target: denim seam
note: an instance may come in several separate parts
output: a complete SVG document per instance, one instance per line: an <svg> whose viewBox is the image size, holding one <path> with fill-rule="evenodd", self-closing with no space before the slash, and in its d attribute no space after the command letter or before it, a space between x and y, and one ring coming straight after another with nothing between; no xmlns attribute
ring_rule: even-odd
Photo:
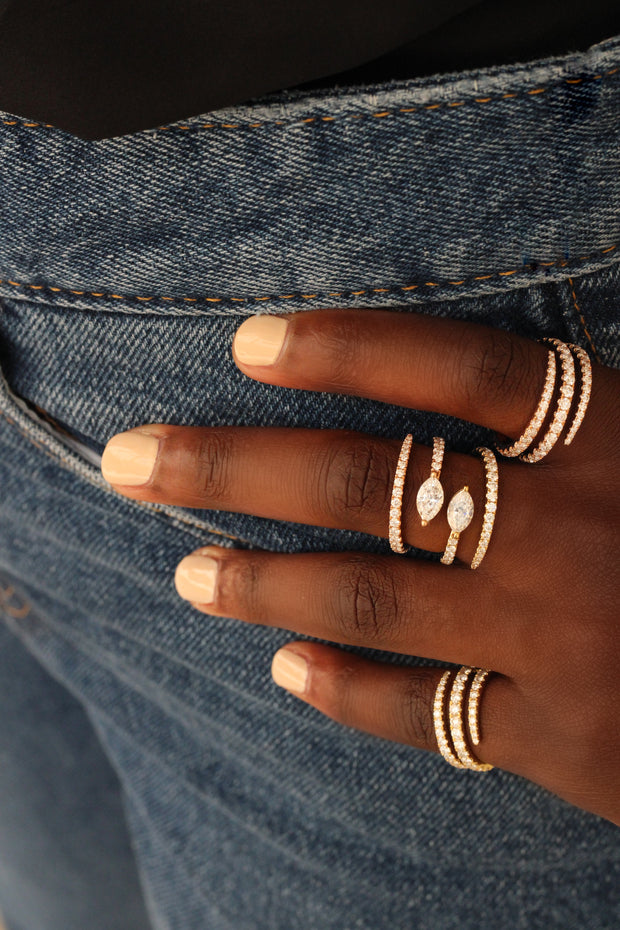
<svg viewBox="0 0 620 930"><path fill-rule="evenodd" d="M587 326L583 312L579 305L575 289L575 285L571 277L569 275L568 280L571 290L574 307L578 315L585 335L590 345L593 354L597 362L603 364Z"/></svg>
<svg viewBox="0 0 620 930"><path fill-rule="evenodd" d="M89 474L87 464L81 461L79 469L75 468L73 460L69 455L65 456L54 450L50 449L47 445L35 438L33 434L9 415L6 411L0 410L0 415L25 438L62 467L88 482L99 490L112 495L137 508L150 511L156 516L168 522L179 522L199 531L221 536L242 544L252 547L251 542L235 535L213 527L203 521L197 520L183 514L168 513L166 507L151 502L132 500L127 499L103 483L96 480Z"/></svg>
<svg viewBox="0 0 620 930"><path fill-rule="evenodd" d="M472 103L479 104L497 103L507 99L522 99L529 96L537 96L549 90L566 85L577 85L587 81L599 81L620 72L620 65L601 73L573 79L565 78L542 87L502 94L501 96L477 97L451 102L442 101L437 103L407 107L401 107L397 109L363 114L342 114L338 116L327 116L301 117L290 120L265 120L254 123L207 123L196 127L183 124L167 124L144 131L148 134L164 130L175 132L199 131L211 129L252 129L270 125L283 126L287 128L302 124L319 124L323 122L333 122L344 119L384 118L424 111L435 111L450 108L458 108ZM57 128L53 125L40 122L29 122L18 119L1 121L4 125L28 128Z"/></svg>
<svg viewBox="0 0 620 930"><path fill-rule="evenodd" d="M4 284L17 288L26 288L38 291L47 290L55 294L72 295L128 301L136 300L145 303L155 300L168 301L181 301L189 303L230 303L263 302L281 300L312 300L330 297L351 297L385 293L410 292L423 287L445 289L461 286L471 286L474 282L487 281L496 277L509 277L540 272L540 268L550 268L554 266L568 269L569 261L565 259L558 259L550 262L539 261L527 264L520 268L472 276L460 280L439 282L429 281L417 284L401 285L392 285L385 287L374 287L355 290L347 289L341 291L319 292L304 294L297 292L279 295L241 297L174 297L158 295L142 296L69 289L25 282L18 282L9 278L0 280L0 285ZM585 262L602 255L606 255L618 249L618 243L577 258L573 262ZM136 309L123 312L136 313L142 312L149 313L148 309L141 311ZM184 311L171 308L171 314L178 315ZM253 314L252 309L240 313Z"/></svg>

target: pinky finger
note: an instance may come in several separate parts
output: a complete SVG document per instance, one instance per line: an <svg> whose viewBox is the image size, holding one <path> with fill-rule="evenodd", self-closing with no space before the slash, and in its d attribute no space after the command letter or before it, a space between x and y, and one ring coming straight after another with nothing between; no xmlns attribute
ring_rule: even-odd
<svg viewBox="0 0 620 930"><path fill-rule="evenodd" d="M437 753L433 706L437 687L445 668L398 666L372 661L352 653L321 644L303 641L289 644L275 653L272 664L272 676L276 683L338 722L383 738ZM481 697L480 716L481 741L474 751L476 758L500 767L522 772L525 767L520 753L515 754L515 723L523 716L519 690L511 680L494 673L486 680Z"/></svg>

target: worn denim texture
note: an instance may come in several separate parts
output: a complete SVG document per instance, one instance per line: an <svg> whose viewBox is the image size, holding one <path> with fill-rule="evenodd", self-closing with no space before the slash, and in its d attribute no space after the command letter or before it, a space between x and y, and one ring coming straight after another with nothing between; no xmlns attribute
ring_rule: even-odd
<svg viewBox="0 0 620 930"><path fill-rule="evenodd" d="M377 86L283 93L163 128L92 143L13 114L0 114L0 363L4 374L0 402L0 570L18 605L3 618L43 666L82 703L118 776L152 926L156 930L425 930L617 928L620 923L620 830L510 773L455 772L441 758L344 728L276 687L268 674L272 654L292 634L199 614L175 595L173 572L182 556L207 542L285 551L345 549L390 552L387 541L360 534L230 514L136 503L120 497L101 479L96 459L111 434L145 422L280 425L356 429L400 439L407 430L426 443L438 432L466 451L487 434L468 423L364 400L260 385L239 374L229 353L234 330L247 314L333 307L383 307L484 322L533 337L552 335L578 342L605 364L619 366L620 220L620 36L579 54L544 61ZM80 454L47 415L93 450ZM98 844L97 830L76 822L85 843Z"/></svg>

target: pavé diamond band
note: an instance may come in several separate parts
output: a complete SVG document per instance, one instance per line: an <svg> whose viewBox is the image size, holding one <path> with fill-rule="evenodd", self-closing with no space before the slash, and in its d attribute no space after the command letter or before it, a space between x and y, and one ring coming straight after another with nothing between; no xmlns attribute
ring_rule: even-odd
<svg viewBox="0 0 620 930"><path fill-rule="evenodd" d="M494 524L498 498L498 489L499 477L497 460L494 454L489 448L479 446L476 450L482 458L485 467L486 487L486 495L482 529L477 548L470 567L475 570L480 564L487 550Z"/></svg>
<svg viewBox="0 0 620 930"><path fill-rule="evenodd" d="M402 508L402 501L406 474L412 443L412 434L408 434L402 444L396 469L392 490L389 517L388 537L392 550L400 555L405 553L409 550L403 543L401 526Z"/></svg>
<svg viewBox="0 0 620 930"><path fill-rule="evenodd" d="M559 396L551 422L541 442L529 453L521 453L520 458L523 462L531 463L538 462L548 454L555 445L566 422L572 405L575 387L575 369L573 357L568 345L556 339L547 340L554 346L561 362L561 382Z"/></svg>
<svg viewBox="0 0 620 930"><path fill-rule="evenodd" d="M582 347L572 344L568 345L579 362L580 366L581 387L578 405L573 421L564 440L564 445L570 445L574 438L583 420L590 400L592 385L592 366L588 355Z"/></svg>
<svg viewBox="0 0 620 930"><path fill-rule="evenodd" d="M497 450L503 457L516 457L526 450L537 436L548 413L555 388L556 374L556 353L551 349L548 354L546 377L539 403L533 416L520 438L513 445L501 447L497 445Z"/></svg>

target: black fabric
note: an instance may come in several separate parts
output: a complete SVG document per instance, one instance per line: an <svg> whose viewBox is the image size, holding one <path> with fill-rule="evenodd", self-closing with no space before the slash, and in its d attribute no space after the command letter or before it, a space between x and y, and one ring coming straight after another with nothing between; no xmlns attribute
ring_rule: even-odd
<svg viewBox="0 0 620 930"><path fill-rule="evenodd" d="M620 32L620 0L353 0L108 0L0 0L0 109L54 124L85 138L100 138L136 131L241 102L284 87L385 80L521 60L580 49Z"/></svg>

